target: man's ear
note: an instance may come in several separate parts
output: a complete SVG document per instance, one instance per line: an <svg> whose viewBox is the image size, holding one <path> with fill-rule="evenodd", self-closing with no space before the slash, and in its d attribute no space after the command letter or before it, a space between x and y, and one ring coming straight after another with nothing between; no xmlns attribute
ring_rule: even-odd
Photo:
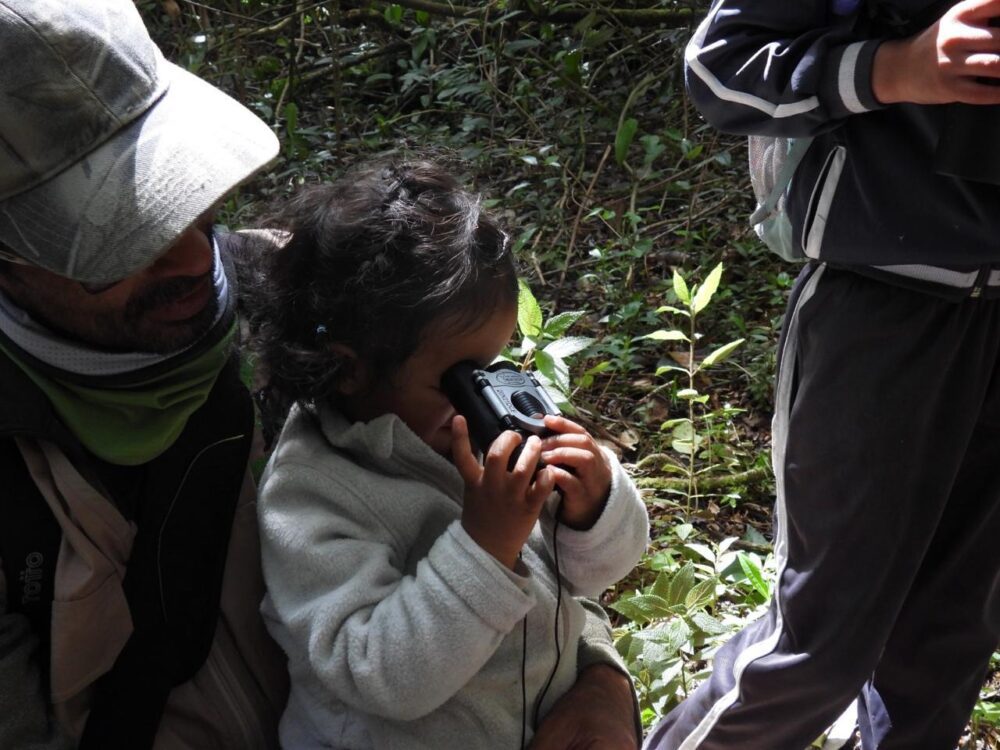
<svg viewBox="0 0 1000 750"><path fill-rule="evenodd" d="M353 348L343 343L333 343L328 346L330 351L339 357L341 370L338 378L337 391L344 396L356 395L367 385L368 379L367 369Z"/></svg>

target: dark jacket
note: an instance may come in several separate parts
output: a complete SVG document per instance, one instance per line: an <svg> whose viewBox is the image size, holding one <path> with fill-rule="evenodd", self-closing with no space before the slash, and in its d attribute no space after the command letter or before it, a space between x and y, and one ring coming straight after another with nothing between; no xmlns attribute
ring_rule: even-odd
<svg viewBox="0 0 1000 750"><path fill-rule="evenodd" d="M731 134L816 137L794 176L787 204L796 239L808 257L844 265L926 264L981 272L1000 261L1000 185L949 176L935 170L939 141L969 150L973 160L1000 147L1000 139L980 142L965 135L960 122L955 122L956 105L881 105L874 97L871 84L872 61L879 45L888 38L912 32L941 14L942 4L933 0L894 0L892 4L861 1L859 12L846 18L834 15L832 0L717 0L686 49L686 81L692 100L712 125ZM999 107L964 108L976 117L995 117ZM889 15L901 20L898 27L885 20ZM880 20L868 19L877 9Z"/></svg>

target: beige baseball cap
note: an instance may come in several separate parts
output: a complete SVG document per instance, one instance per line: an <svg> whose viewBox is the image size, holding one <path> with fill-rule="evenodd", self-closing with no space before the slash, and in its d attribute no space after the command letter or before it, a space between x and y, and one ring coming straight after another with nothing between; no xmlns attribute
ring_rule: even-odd
<svg viewBox="0 0 1000 750"><path fill-rule="evenodd" d="M278 141L270 128L246 108L214 87L166 60L150 38L132 0L0 0L0 243L23 260L69 278L97 284L120 280L152 262L179 234L234 187L268 164L278 154Z"/></svg>

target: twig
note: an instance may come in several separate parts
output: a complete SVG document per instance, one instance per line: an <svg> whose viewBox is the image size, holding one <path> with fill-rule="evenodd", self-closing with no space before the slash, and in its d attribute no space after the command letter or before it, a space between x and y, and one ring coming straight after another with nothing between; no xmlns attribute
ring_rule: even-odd
<svg viewBox="0 0 1000 750"><path fill-rule="evenodd" d="M589 202L590 197L611 151L610 143L605 149L581 201L572 227L564 259L557 290L556 304L568 271L569 264L574 250L583 214Z"/></svg>
<svg viewBox="0 0 1000 750"><path fill-rule="evenodd" d="M298 36L296 53L292 62L292 68L286 78L274 110L275 126L277 126L280 118L285 98L290 87L294 73L298 66L303 54L305 45L305 12L303 9L304 4L303 0L298 0L297 7L299 10L299 23L300 27Z"/></svg>
<svg viewBox="0 0 1000 750"><path fill-rule="evenodd" d="M339 63L332 62L316 67L308 68L300 77L300 82L308 82L326 75L339 65L341 69L350 68L377 58L402 52L410 47L409 43L400 41L357 55L350 55L339 58Z"/></svg>

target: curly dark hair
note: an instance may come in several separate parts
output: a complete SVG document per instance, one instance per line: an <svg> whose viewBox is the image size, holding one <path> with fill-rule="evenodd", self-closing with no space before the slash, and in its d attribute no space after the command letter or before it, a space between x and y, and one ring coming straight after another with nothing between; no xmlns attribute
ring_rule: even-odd
<svg viewBox="0 0 1000 750"><path fill-rule="evenodd" d="M466 331L500 306L516 303L518 290L516 269L507 236L493 216L483 210L479 197L464 190L456 178L441 166L428 161L384 162L356 168L334 182L300 190L285 207L267 220L267 227L289 233L287 245L260 258L247 306L252 348L262 372L261 402L266 438L270 443L292 404L339 403L338 385L345 374L346 359L331 344L348 346L378 379L369 387L388 382L417 348L431 323L444 322Z"/></svg>

